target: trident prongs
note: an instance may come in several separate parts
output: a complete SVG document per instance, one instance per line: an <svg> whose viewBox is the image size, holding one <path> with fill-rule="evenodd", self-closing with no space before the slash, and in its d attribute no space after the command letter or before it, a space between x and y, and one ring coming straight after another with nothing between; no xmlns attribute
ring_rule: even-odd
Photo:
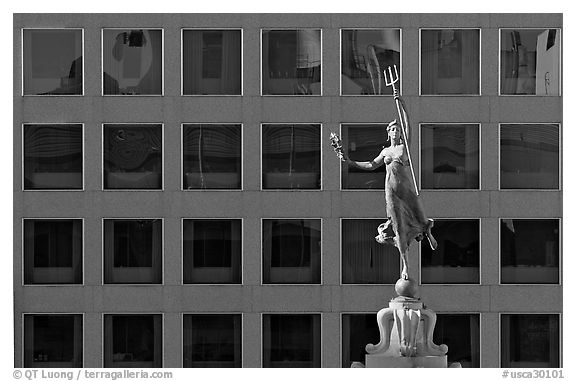
<svg viewBox="0 0 576 381"><path fill-rule="evenodd" d="M394 83L398 82L399 78L399 76L396 65L393 65L394 69L394 75L392 72L392 67L390 66L386 69L384 71L385 82L386 86L391 86L395 89Z"/></svg>

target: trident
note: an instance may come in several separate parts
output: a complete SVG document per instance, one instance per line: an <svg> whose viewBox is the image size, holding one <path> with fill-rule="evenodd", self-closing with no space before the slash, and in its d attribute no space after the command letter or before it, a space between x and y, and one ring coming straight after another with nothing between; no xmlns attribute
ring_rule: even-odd
<svg viewBox="0 0 576 381"><path fill-rule="evenodd" d="M404 138L409 163L415 190L416 195L419 196L419 193L413 168L411 158L408 141L407 139L406 128L404 124L404 119L401 113L399 99L395 98L396 106ZM392 86L394 94L398 93L394 84L399 81L399 75L397 71L396 65L393 65L394 69L394 75L392 72L392 67L388 66L388 68L384 70L384 77L386 86Z"/></svg>

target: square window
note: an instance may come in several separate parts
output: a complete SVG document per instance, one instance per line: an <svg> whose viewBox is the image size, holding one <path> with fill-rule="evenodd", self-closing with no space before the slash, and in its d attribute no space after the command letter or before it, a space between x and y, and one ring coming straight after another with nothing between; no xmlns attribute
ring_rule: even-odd
<svg viewBox="0 0 576 381"><path fill-rule="evenodd" d="M292 314L288 315L274 314L263 314L263 368L321 368L321 343L320 314Z"/></svg>
<svg viewBox="0 0 576 381"><path fill-rule="evenodd" d="M162 235L162 219L121 220L104 219L104 284L137 284L141 283L152 284L162 284L162 252L163 248Z"/></svg>
<svg viewBox="0 0 576 381"><path fill-rule="evenodd" d="M262 30L262 95L321 95L321 64L322 60L321 39L321 29L299 29L297 30Z"/></svg>
<svg viewBox="0 0 576 381"><path fill-rule="evenodd" d="M182 53L183 95L241 95L242 69L242 30L226 30L211 29L207 30L182 30Z"/></svg>
<svg viewBox="0 0 576 381"><path fill-rule="evenodd" d="M83 29L23 29L23 95L83 95Z"/></svg>
<svg viewBox="0 0 576 381"><path fill-rule="evenodd" d="M560 45L560 29L500 29L500 95L525 95L560 96L561 72Z"/></svg>
<svg viewBox="0 0 576 381"><path fill-rule="evenodd" d="M400 29L388 28L384 29L359 29L341 30L341 95L392 95L392 87L385 84L384 73L388 67L396 66L397 73L401 74L401 63L400 59L401 53ZM400 79L395 85L397 89L401 89Z"/></svg>
<svg viewBox="0 0 576 381"><path fill-rule="evenodd" d="M24 284L82 284L83 223L81 219L24 219Z"/></svg>
<svg viewBox="0 0 576 381"><path fill-rule="evenodd" d="M321 189L320 133L320 124L262 124L262 189Z"/></svg>
<svg viewBox="0 0 576 381"><path fill-rule="evenodd" d="M365 348L367 344L377 344L380 340L380 335L375 312L371 314L342 314L342 368L350 368L353 362L360 362L365 364L365 360L366 352Z"/></svg>
<svg viewBox="0 0 576 381"><path fill-rule="evenodd" d="M560 368L560 319L558 314L501 314L501 362L500 366L504 368Z"/></svg>
<svg viewBox="0 0 576 381"><path fill-rule="evenodd" d="M240 124L183 124L182 140L183 156L183 189L241 189L242 184L241 180L242 172L241 155L242 133Z"/></svg>
<svg viewBox="0 0 576 381"><path fill-rule="evenodd" d="M110 29L104 28L102 32L103 58L103 95L163 95L163 29Z"/></svg>
<svg viewBox="0 0 576 381"><path fill-rule="evenodd" d="M104 124L103 130L104 178L104 190L161 190L163 185L163 137L161 124Z"/></svg>
<svg viewBox="0 0 576 381"><path fill-rule="evenodd" d="M480 219L436 219L432 232L438 243L437 250L432 250L427 242L421 245L421 284L480 284L479 266L480 258Z"/></svg>
<svg viewBox="0 0 576 381"><path fill-rule="evenodd" d="M420 87L422 95L480 95L480 29L442 29L430 30L422 29L421 34L421 57L420 74L421 82Z"/></svg>
<svg viewBox="0 0 576 381"><path fill-rule="evenodd" d="M375 239L378 226L384 221L373 219L342 219L342 284L394 284L397 280L400 273L400 256L397 248L391 245L385 244L379 244Z"/></svg>
<svg viewBox="0 0 576 381"><path fill-rule="evenodd" d="M162 367L162 315L158 314L143 315L114 315L104 314L104 368L157 368Z"/></svg>
<svg viewBox="0 0 576 381"><path fill-rule="evenodd" d="M83 126L79 124L25 124L23 128L24 160L24 190L81 190L83 186Z"/></svg>
<svg viewBox="0 0 576 381"><path fill-rule="evenodd" d="M438 345L444 344L448 346L448 363L459 362L463 368L480 368L480 314L437 314L437 319L434 331L433 342Z"/></svg>
<svg viewBox="0 0 576 381"><path fill-rule="evenodd" d="M240 284L242 275L242 223L240 219L227 220L215 219L201 220L183 219L183 235L184 239L183 248L183 265L184 269L183 280L185 284L198 283L202 284L215 283L225 283Z"/></svg>
<svg viewBox="0 0 576 381"><path fill-rule="evenodd" d="M422 189L479 189L479 124L421 124L421 183Z"/></svg>
<svg viewBox="0 0 576 381"><path fill-rule="evenodd" d="M83 367L83 319L81 314L38 314L38 315L26 314L24 317L24 368L66 368L70 367L79 368Z"/></svg>
<svg viewBox="0 0 576 381"><path fill-rule="evenodd" d="M559 219L502 219L500 223L501 265L501 283L506 284L559 284Z"/></svg>
<svg viewBox="0 0 576 381"><path fill-rule="evenodd" d="M310 284L320 284L321 276L321 219L264 219L262 223L263 231L262 239L263 255L263 284L297 284L301 283Z"/></svg>
<svg viewBox="0 0 576 381"><path fill-rule="evenodd" d="M559 189L560 175L560 126L556 124L500 124L500 189Z"/></svg>
<svg viewBox="0 0 576 381"><path fill-rule="evenodd" d="M390 142L387 139L387 124L342 124L341 127L343 148L351 160L358 161L368 161L372 160L378 156L384 147L390 146ZM341 183L342 189L384 189L386 173L386 166L383 165L371 171L366 171L344 163L341 163Z"/></svg>
<svg viewBox="0 0 576 381"><path fill-rule="evenodd" d="M184 356L184 362L183 367L188 368L242 368L242 322L240 314L185 314L183 317L184 328L183 348Z"/></svg>

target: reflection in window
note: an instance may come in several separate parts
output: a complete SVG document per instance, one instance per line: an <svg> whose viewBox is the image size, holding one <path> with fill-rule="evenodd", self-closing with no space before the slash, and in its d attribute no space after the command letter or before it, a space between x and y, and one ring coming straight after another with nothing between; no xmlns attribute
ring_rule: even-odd
<svg viewBox="0 0 576 381"><path fill-rule="evenodd" d="M42 125L30 124L23 127L24 140L24 189L46 190L57 189L82 189L83 185L82 173L83 169L83 133L81 124L58 124Z"/></svg>
<svg viewBox="0 0 576 381"><path fill-rule="evenodd" d="M384 72L387 68L395 65L399 74L401 69L400 60L400 29L362 29L360 30L341 30L341 37L341 66L341 77L342 95L375 95L392 94L392 86L385 86ZM395 84L397 89L401 88L400 81Z"/></svg>
<svg viewBox="0 0 576 381"><path fill-rule="evenodd" d="M377 323L376 314L342 314L342 368L350 368L353 362L360 362L365 364L365 355L367 354L365 348L368 343L377 344L380 340L379 329Z"/></svg>
<svg viewBox="0 0 576 381"><path fill-rule="evenodd" d="M242 339L241 314L185 314L183 318L183 324L184 336L183 340L184 362L183 366L186 368L192 367L199 368L238 368L242 367Z"/></svg>
<svg viewBox="0 0 576 381"><path fill-rule="evenodd" d="M320 173L320 125L316 124L263 124L262 129L262 189L320 189L321 178Z"/></svg>
<svg viewBox="0 0 576 381"><path fill-rule="evenodd" d="M321 230L321 221L317 219L289 219L281 220L263 219L263 283L286 283L295 284L299 283L320 284Z"/></svg>
<svg viewBox="0 0 576 381"><path fill-rule="evenodd" d="M394 284L397 280L400 269L400 262L398 250L394 246L378 244L374 239L379 225L383 221L374 219L342 219L342 284Z"/></svg>
<svg viewBox="0 0 576 381"><path fill-rule="evenodd" d="M241 189L241 124L183 124L183 179L184 189Z"/></svg>
<svg viewBox="0 0 576 381"><path fill-rule="evenodd" d="M104 219L104 283L150 283L157 284L162 282L162 220L157 219L139 220L118 220Z"/></svg>
<svg viewBox="0 0 576 381"><path fill-rule="evenodd" d="M480 329L479 314L438 314L434 332L434 338L433 342L437 344L446 344L448 347L448 363L459 362L463 368L480 368Z"/></svg>
<svg viewBox="0 0 576 381"><path fill-rule="evenodd" d="M500 167L500 189L559 189L559 164L560 160L559 153L559 124L502 124L500 128Z"/></svg>
<svg viewBox="0 0 576 381"><path fill-rule="evenodd" d="M83 59L82 54L83 34L81 29L23 29L23 78L24 82L23 95L83 95Z"/></svg>
<svg viewBox="0 0 576 381"><path fill-rule="evenodd" d="M40 219L36 220L30 219L24 219L24 284L82 284L82 247L83 243L82 232L82 219Z"/></svg>
<svg viewBox="0 0 576 381"><path fill-rule="evenodd" d="M104 189L162 189L162 124L141 125L137 124L104 124Z"/></svg>
<svg viewBox="0 0 576 381"><path fill-rule="evenodd" d="M83 366L83 328L82 315L78 314L27 315L27 313L24 317L24 367L29 368L61 368L72 367L79 368Z"/></svg>
<svg viewBox="0 0 576 381"><path fill-rule="evenodd" d="M434 252L427 243L421 245L421 283L439 284L437 283L447 284L451 283L462 284L479 284L480 241L479 237L480 233L479 219L449 219L443 220L435 219L435 223L432 231L438 243L438 248Z"/></svg>
<svg viewBox="0 0 576 381"><path fill-rule="evenodd" d="M559 315L553 314L503 314L501 317L501 362L500 366L504 368L556 368L560 367L560 343L559 326L560 322Z"/></svg>
<svg viewBox="0 0 576 381"><path fill-rule="evenodd" d="M500 56L500 94L505 95L527 95L558 96L560 92L560 29L501 29L500 38L501 51Z"/></svg>
<svg viewBox="0 0 576 381"><path fill-rule="evenodd" d="M262 95L321 95L321 31L317 29L302 29L300 30L262 30Z"/></svg>
<svg viewBox="0 0 576 381"><path fill-rule="evenodd" d="M103 95L162 95L163 83L162 73L163 69L163 38L161 29L137 29L133 30L125 29L103 29Z"/></svg>
<svg viewBox="0 0 576 381"><path fill-rule="evenodd" d="M184 219L183 224L183 235L184 239L183 250L184 283L241 283L241 255L242 251L241 228L241 219L225 220L214 219L198 220Z"/></svg>
<svg viewBox="0 0 576 381"><path fill-rule="evenodd" d="M377 157L383 148L391 144L387 139L386 124L341 124L343 146L351 160L360 161L369 161ZM386 170L386 166L382 166L372 171L362 170L342 162L341 170L342 174L341 178L342 184L342 189L384 189L384 185Z"/></svg>
<svg viewBox="0 0 576 381"><path fill-rule="evenodd" d="M241 30L222 30L212 29L210 30L183 30L182 38L183 50L183 95L241 95L241 80L242 76L241 69Z"/></svg>
<svg viewBox="0 0 576 381"><path fill-rule="evenodd" d="M109 368L155 368L162 367L162 316L158 314L150 315L104 315L104 367Z"/></svg>
<svg viewBox="0 0 576 381"><path fill-rule="evenodd" d="M422 156L421 160L422 170L421 176L423 189L479 189L479 124L422 124L421 129L421 142Z"/></svg>
<svg viewBox="0 0 576 381"><path fill-rule="evenodd" d="M421 30L421 95L442 95L479 94L480 38L480 29L474 29L466 30L462 29L444 29L440 30Z"/></svg>
<svg viewBox="0 0 576 381"><path fill-rule="evenodd" d="M501 219L501 283L559 284L559 219Z"/></svg>
<svg viewBox="0 0 576 381"><path fill-rule="evenodd" d="M272 314L263 314L263 368L321 368L321 349L320 314L292 314L288 315Z"/></svg>

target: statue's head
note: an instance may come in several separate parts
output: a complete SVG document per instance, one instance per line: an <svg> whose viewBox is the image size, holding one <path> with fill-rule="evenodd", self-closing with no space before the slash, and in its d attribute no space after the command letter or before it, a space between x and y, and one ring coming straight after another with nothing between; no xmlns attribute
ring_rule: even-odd
<svg viewBox="0 0 576 381"><path fill-rule="evenodd" d="M388 124L387 129L388 136L388 140L393 140L402 141L403 139L402 129L397 120L395 119Z"/></svg>

